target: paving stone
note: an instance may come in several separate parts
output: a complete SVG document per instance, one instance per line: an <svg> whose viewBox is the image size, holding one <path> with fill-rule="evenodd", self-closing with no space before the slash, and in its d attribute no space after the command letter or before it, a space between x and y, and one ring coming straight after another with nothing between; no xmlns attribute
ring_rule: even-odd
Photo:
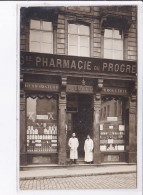
<svg viewBox="0 0 143 195"><path fill-rule="evenodd" d="M33 179L27 180L26 181L24 180L20 181L20 190L37 190L56 189L131 189L136 188L136 173L129 173L127 174L119 174L109 175L89 176L72 177L62 178L56 178L32 180Z"/></svg>

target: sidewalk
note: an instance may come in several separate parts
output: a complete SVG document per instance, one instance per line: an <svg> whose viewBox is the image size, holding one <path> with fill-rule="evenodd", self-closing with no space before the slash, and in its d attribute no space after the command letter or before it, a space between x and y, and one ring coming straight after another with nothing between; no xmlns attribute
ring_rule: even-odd
<svg viewBox="0 0 143 195"><path fill-rule="evenodd" d="M128 165L117 165L107 166L109 165L103 166L99 166L101 167L95 166L86 166L82 167L78 166L74 166L55 168L56 167L51 168L45 167L47 168L41 169L40 166L38 170L36 170L31 169L24 171L20 171L19 177L20 175L20 180L36 179L53 178L73 177L81 176L102 175L116 174L131 173L135 173L136 171L136 165L130 165L126 164Z"/></svg>

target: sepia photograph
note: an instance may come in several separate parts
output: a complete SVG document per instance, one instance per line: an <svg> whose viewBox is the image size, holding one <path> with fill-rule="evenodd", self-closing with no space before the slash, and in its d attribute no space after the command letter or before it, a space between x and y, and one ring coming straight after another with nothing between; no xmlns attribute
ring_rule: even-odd
<svg viewBox="0 0 143 195"><path fill-rule="evenodd" d="M48 6L43 4L36 6L20 6L19 11L19 52L20 60L19 65L20 69L19 78L20 91L19 104L20 123L19 132L19 144L18 148L19 152L19 190L58 190L91 189L137 189L137 138L138 134L137 111L138 68L137 25L137 5L124 5L78 6Z"/></svg>

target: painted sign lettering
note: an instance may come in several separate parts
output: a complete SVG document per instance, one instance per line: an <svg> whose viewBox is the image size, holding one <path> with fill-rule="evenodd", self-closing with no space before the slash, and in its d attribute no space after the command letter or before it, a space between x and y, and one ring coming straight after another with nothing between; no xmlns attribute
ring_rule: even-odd
<svg viewBox="0 0 143 195"><path fill-rule="evenodd" d="M34 90L45 91L49 91L58 92L59 90L59 85L58 84L54 84L42 83L37 83L29 82L25 82L25 89L28 90Z"/></svg>
<svg viewBox="0 0 143 195"><path fill-rule="evenodd" d="M69 71L77 71L82 73L85 72L89 72L93 74L102 73L128 75L132 75L136 76L137 71L136 62L131 61L115 60L110 59L90 58L85 57L69 56L62 55L48 54L37 53L27 52L21 52L20 57L20 63L22 70L23 68L34 69L40 69L53 70L64 71L68 70Z"/></svg>

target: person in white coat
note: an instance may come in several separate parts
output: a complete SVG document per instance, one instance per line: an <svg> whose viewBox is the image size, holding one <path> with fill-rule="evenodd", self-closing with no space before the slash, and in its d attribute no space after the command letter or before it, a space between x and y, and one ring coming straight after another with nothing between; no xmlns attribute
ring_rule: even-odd
<svg viewBox="0 0 143 195"><path fill-rule="evenodd" d="M77 151L79 144L77 137L76 139L76 135L77 134L73 133L71 138L69 140L68 144L70 148L70 158L72 162L72 163L76 164L76 160L78 159L78 151Z"/></svg>
<svg viewBox="0 0 143 195"><path fill-rule="evenodd" d="M87 163L91 163L93 160L93 146L94 148L93 144L93 140L89 137L91 136L87 135L87 139L86 139L84 144L85 158L85 162Z"/></svg>

